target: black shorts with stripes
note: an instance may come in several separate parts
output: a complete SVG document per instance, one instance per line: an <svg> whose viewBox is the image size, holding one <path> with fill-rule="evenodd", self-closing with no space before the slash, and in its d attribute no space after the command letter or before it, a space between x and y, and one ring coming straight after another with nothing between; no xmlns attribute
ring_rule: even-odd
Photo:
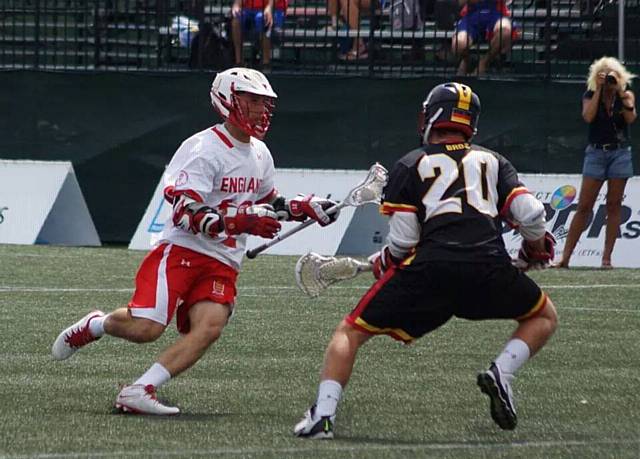
<svg viewBox="0 0 640 459"><path fill-rule="evenodd" d="M404 342L408 343L440 327L453 316L471 320L502 319L519 319L534 315L543 309L546 303L546 296L534 281L507 262L500 262L487 264L437 261L432 261L390 270L370 288L346 319L354 327L370 334L386 334Z"/></svg>

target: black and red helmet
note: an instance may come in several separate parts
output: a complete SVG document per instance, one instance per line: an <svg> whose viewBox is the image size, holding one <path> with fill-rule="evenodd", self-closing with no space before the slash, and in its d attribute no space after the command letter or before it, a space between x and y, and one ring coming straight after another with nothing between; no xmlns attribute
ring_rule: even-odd
<svg viewBox="0 0 640 459"><path fill-rule="evenodd" d="M423 143L427 143L429 134L432 129L443 129L459 131L465 135L468 141L476 134L481 107L480 100L469 86L455 82L448 82L437 86L430 91L422 105L422 110L419 131Z"/></svg>

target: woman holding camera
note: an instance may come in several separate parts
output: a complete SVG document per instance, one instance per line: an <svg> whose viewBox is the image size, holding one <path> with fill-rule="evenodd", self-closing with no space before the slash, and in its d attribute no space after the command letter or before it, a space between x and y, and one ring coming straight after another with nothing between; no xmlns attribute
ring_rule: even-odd
<svg viewBox="0 0 640 459"><path fill-rule="evenodd" d="M577 209L570 226L561 260L557 266L563 268L568 268L570 258L581 234L586 228L601 187L607 180L606 208L607 212L605 242L602 257L602 268L611 268L611 256L618 235L621 218L621 206L627 179L633 175L631 148L629 141L629 125L636 120L635 97L628 87L633 76L620 61L612 57L603 57L594 61L590 67L586 90L582 100L582 117L589 126L589 144L586 148L582 174L583 176Z"/></svg>

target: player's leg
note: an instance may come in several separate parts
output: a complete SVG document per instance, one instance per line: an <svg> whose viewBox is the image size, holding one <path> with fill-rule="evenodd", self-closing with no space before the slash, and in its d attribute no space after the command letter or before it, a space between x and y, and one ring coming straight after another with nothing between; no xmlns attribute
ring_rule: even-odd
<svg viewBox="0 0 640 459"><path fill-rule="evenodd" d="M343 389L349 381L355 362L358 350L372 335L356 330L343 319L336 329L325 352L324 363L321 375L316 402L305 414L303 418L294 428L294 434L301 437L321 439L333 438L333 423Z"/></svg>
<svg viewBox="0 0 640 459"><path fill-rule="evenodd" d="M518 321L518 326L499 355L495 358L488 369L478 375L477 382L482 392L490 397L490 412L493 420L503 429L511 430L516 427L517 419L511 386L517 371L536 353L540 350L557 328L557 314L552 302L533 280L506 262L504 265L488 266L482 270L475 268L476 281L481 285L459 315L469 319L514 319Z"/></svg>
<svg viewBox="0 0 640 459"><path fill-rule="evenodd" d="M128 412L146 414L169 415L180 413L178 408L164 405L158 401L155 394L156 390L187 369L194 365L202 356L211 344L217 340L227 322L230 311L228 306L206 301L190 306L188 314L191 326L188 332L163 351L155 363L139 378L132 384L123 387L116 399L116 408Z"/></svg>
<svg viewBox="0 0 640 459"><path fill-rule="evenodd" d="M421 308L421 300L426 297L424 290L430 288L429 276L420 271L409 273L395 268L386 272L363 297L350 314L338 325L326 350L316 402L306 413L304 417L293 429L296 436L308 438L333 438L333 426L338 405L344 388L349 381L359 348L373 335L388 335L404 343L410 343L446 322L451 316L451 312L443 312L440 307L441 303L436 295L430 297L432 308L428 310Z"/></svg>
<svg viewBox="0 0 640 459"><path fill-rule="evenodd" d="M230 316L230 306L207 301L194 304L189 310L189 318L191 325L189 332L181 336L181 338L165 350L160 356L158 360L174 377L189 368L199 360L208 348L212 344L219 338Z"/></svg>
<svg viewBox="0 0 640 459"><path fill-rule="evenodd" d="M511 21L507 18L503 17L496 12L495 24L489 26L489 30L492 31L491 36L489 50L478 62L478 74L481 75L485 74L490 63L498 56L509 49L511 44L511 36L512 30Z"/></svg>
<svg viewBox="0 0 640 459"><path fill-rule="evenodd" d="M93 311L60 333L52 346L53 359L63 360L72 356L77 350L107 334L134 342L141 343L153 341L161 335L172 317L176 300L169 291L175 296L178 289L168 289L170 277L176 282L181 283L182 270L176 269L170 274L166 267L181 262L181 250L171 245L163 244L152 251L146 256L140 267L136 276L136 290L128 309L120 308L107 315L100 311Z"/></svg>
<svg viewBox="0 0 640 459"><path fill-rule="evenodd" d="M176 342L165 349L151 368L130 386L126 386L117 398L116 405L125 405L121 399L123 394L130 390L137 390L139 405L133 407L135 412L146 412L150 414L175 414L180 411L174 407L158 407L159 403L155 397L155 390L190 367L198 361L210 345L217 340L228 320L235 302L237 272L228 266L210 257L180 247L176 252L177 257L168 259L168 266L174 270L184 270L185 274L169 277L175 289L167 289L179 293L178 297L172 296L171 305L179 305L176 316L177 328L182 335ZM141 391L153 388L153 394L144 395ZM138 314L144 314L145 308L131 310ZM132 407L129 399L127 407ZM170 310L172 318L174 310Z"/></svg>
<svg viewBox="0 0 640 459"><path fill-rule="evenodd" d="M626 178L610 178L607 183L606 207L607 211L606 230L604 249L602 257L602 267L606 268L610 268L613 249L616 241L619 236L623 195L627 180Z"/></svg>
<svg viewBox="0 0 640 459"><path fill-rule="evenodd" d="M96 320L95 327L93 322L91 325L93 335L99 337L105 334L116 337L125 339L132 342L139 343L145 343L154 341L160 337L166 328L165 324L156 322L152 320L144 318L133 317L128 308L120 308L107 315L102 319L102 330L99 329L100 320Z"/></svg>
<svg viewBox="0 0 640 459"><path fill-rule="evenodd" d="M582 181L577 208L570 225L562 255L561 260L556 266L568 269L571 256L582 233L586 228L592 213L592 210L604 181L600 179L589 176L584 176Z"/></svg>
<svg viewBox="0 0 640 459"><path fill-rule="evenodd" d="M512 385L516 372L534 355L543 347L556 330L557 324L557 314L554 306L550 299L546 297L546 304L540 312L531 317L519 320L519 324L516 330L501 352L490 366L488 370L478 375L478 384L483 392L489 396L491 401L491 414L493 419L502 429L511 430L517 426L517 420L512 391Z"/></svg>

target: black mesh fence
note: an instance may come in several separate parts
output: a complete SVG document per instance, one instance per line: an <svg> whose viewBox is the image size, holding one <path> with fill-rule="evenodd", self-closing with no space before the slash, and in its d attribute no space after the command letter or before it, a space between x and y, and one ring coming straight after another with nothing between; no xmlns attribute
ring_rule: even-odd
<svg viewBox="0 0 640 459"><path fill-rule="evenodd" d="M78 71L146 71L179 72L203 69L221 70L237 63L283 74L326 74L392 77L433 76L463 74L543 79L584 78L587 65L595 58L604 55L618 55L618 3L590 0L482 0L463 6L456 0L288 0L275 0L271 15L262 9L266 0L243 0L236 8L231 0L2 0L0 4L0 66L4 69L24 69ZM639 0L633 0L625 5L625 60L632 70L637 70L640 62L640 28L634 25L640 17Z"/></svg>

